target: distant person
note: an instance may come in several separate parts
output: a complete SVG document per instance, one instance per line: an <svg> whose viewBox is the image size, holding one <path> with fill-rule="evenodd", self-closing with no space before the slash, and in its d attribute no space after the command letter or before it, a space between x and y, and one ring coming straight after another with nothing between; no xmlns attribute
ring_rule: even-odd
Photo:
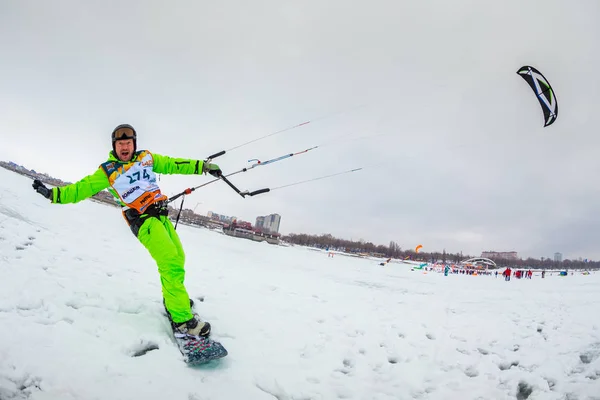
<svg viewBox="0 0 600 400"><path fill-rule="evenodd" d="M185 254L179 238L168 216L167 201L168 197L162 193L157 183L157 174L199 174L208 173L216 177L221 176L221 170L217 165L198 160L175 158L151 153L146 150L137 150L137 135L135 130L130 124L121 124L112 131L112 149L109 153L108 160L100 165L97 171L75 183L60 187L48 188L39 180L34 180L32 187L53 203L61 204L76 203L92 196L105 189L113 195L122 207L122 212L132 232L146 248L157 263L162 289L163 301L171 322L174 332L194 336L209 336L211 328L209 323L200 321L198 317L191 312L191 301L184 285L185 271Z"/></svg>

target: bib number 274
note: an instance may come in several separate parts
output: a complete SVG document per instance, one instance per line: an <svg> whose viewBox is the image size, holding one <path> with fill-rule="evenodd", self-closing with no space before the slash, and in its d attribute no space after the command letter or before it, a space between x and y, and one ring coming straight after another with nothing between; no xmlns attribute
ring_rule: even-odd
<svg viewBox="0 0 600 400"><path fill-rule="evenodd" d="M141 179L148 180L150 179L150 176L144 168L143 172L137 171L131 174L126 176L130 179L130 182L129 183L131 184Z"/></svg>

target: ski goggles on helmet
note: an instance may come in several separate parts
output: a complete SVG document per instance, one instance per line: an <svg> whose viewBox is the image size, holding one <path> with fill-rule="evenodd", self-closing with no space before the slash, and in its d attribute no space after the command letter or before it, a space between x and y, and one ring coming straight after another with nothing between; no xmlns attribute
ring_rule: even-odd
<svg viewBox="0 0 600 400"><path fill-rule="evenodd" d="M117 140L136 139L136 133L133 128L129 127L120 127L114 131L112 137L113 135L112 140L113 142Z"/></svg>

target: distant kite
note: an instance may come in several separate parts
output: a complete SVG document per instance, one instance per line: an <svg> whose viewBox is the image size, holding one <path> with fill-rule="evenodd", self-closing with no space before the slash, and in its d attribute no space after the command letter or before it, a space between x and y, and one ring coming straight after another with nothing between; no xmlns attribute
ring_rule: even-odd
<svg viewBox="0 0 600 400"><path fill-rule="evenodd" d="M544 127L547 127L556 121L558 114L558 106L556 96L554 91L545 77L536 69L530 66L522 66L517 72L529 85L536 95L544 115Z"/></svg>
<svg viewBox="0 0 600 400"><path fill-rule="evenodd" d="M417 254L419 251L423 246L420 244L416 246L415 251Z"/></svg>

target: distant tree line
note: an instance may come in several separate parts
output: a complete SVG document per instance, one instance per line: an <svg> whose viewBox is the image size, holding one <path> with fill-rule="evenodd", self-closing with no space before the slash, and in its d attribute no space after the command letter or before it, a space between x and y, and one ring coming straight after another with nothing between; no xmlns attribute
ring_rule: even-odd
<svg viewBox="0 0 600 400"><path fill-rule="evenodd" d="M440 252L421 252L417 253L412 249L404 250L394 241L390 241L388 246L375 244L361 239L357 241L337 238L330 234L313 235L309 234L298 234L292 233L286 236L282 236L282 240L293 244L358 254L365 253L385 257L390 257L398 259L407 259L415 261L433 262L440 261L444 263L458 263L474 256L461 253L448 253L444 250ZM499 267L546 269L600 269L600 261L569 260L557 261L543 257L539 259L530 258L513 260L495 258L491 258Z"/></svg>
<svg viewBox="0 0 600 400"><path fill-rule="evenodd" d="M375 244L361 239L357 241L337 238L329 234L316 235L292 233L286 236L282 236L282 240L294 244L332 250L341 251L358 254L365 253L387 257L406 259L417 261L433 261L442 260L443 262L456 263L471 257L460 253L455 254L443 252L426 252L420 251L417 254L413 249L403 250L395 241L390 241L388 246Z"/></svg>

